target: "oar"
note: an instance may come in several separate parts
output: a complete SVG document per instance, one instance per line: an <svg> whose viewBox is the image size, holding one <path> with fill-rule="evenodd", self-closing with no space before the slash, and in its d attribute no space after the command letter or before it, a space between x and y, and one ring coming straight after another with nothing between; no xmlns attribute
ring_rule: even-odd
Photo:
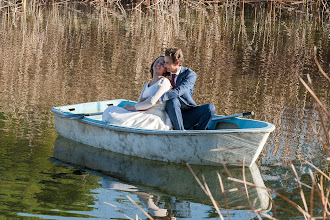
<svg viewBox="0 0 330 220"><path fill-rule="evenodd" d="M254 112L252 111L250 112L248 112L236 114L225 116L220 116L212 118L212 121L221 120L235 118L239 117L243 117L247 116L254 115Z"/></svg>
<svg viewBox="0 0 330 220"><path fill-rule="evenodd" d="M103 114L103 112L98 112L96 113L88 113L84 114L86 113L78 114L70 114L62 116L63 115L59 116L63 118L74 119L80 119L86 116L90 116L99 115Z"/></svg>

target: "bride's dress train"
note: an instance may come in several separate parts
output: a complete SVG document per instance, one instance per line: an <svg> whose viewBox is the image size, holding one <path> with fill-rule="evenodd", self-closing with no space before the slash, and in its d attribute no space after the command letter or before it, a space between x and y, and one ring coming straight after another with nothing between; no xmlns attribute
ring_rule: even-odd
<svg viewBox="0 0 330 220"><path fill-rule="evenodd" d="M107 122L111 124L129 127L138 128L150 129L165 130L170 130L172 126L169 118L164 110L163 104L158 104L153 107L145 111L135 111L137 112L128 111L121 107L115 106L111 106L106 109L103 114L103 121Z"/></svg>
<svg viewBox="0 0 330 220"><path fill-rule="evenodd" d="M149 87L149 83L145 84L140 96L139 100L135 107L138 111L129 111L121 107L115 106L110 106L104 111L102 116L102 120L110 124L136 128L150 129L163 130L168 130L172 129L172 124L165 110L166 103L157 103L160 97L171 88L171 84L168 79L162 78Z"/></svg>

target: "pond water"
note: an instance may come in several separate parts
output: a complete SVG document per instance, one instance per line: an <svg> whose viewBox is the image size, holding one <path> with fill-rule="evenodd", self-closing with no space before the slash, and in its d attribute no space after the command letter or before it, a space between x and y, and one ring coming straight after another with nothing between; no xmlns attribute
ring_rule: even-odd
<svg viewBox="0 0 330 220"><path fill-rule="evenodd" d="M330 28L329 19L293 13L275 16L264 7L258 6L246 8L243 18L240 10L230 7L213 8L203 7L196 8L173 4L168 9L155 11L144 14L138 11L113 11L103 8L92 10L73 5L60 5L51 8L41 7L25 13L10 13L0 12L0 167L0 218L11 219L108 219L147 218L128 198L133 200L157 219L169 219L174 216L178 219L218 219L218 214L185 165L171 164L138 159L96 150L87 146L59 137L55 129L51 108L56 106L103 100L123 98L136 101L143 86L150 78L148 70L153 60L171 46L181 47L185 56L184 65L196 71L198 78L195 85L194 98L198 104L213 103L216 108L216 114L226 115L249 111L256 112L252 118L273 123L277 128L270 136L258 161L258 169L246 170L247 179L257 184L263 184L274 191L286 193L291 200L301 204L297 182L289 164L294 163L301 181L311 186L311 179L308 173L309 166L300 162L298 155L310 161L325 172L329 173L326 157L314 128L322 134L321 123L312 98L297 78L297 73L305 79L309 73L317 96L328 108L330 104L330 84L319 72L313 57L313 47L317 46L317 57L325 72L329 72L330 62ZM228 192L229 212L222 210L224 216L230 215L231 219L258 218L247 209L248 201L232 182L226 180L223 185ZM258 198L255 206L268 210L267 214L283 219L303 215L274 194L270 194L277 210L270 209L266 199L252 187L248 189L252 198ZM197 175L205 174L213 191L219 194L220 186L217 181L216 170L226 179L228 174L223 167L196 167ZM242 179L242 168L228 168L234 177ZM219 204L224 208L223 198L219 195ZM106 172L96 171L108 166Z"/></svg>

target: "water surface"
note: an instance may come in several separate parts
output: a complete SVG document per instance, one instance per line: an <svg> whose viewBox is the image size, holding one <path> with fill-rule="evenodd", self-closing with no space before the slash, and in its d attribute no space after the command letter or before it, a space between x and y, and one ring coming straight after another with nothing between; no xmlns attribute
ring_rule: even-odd
<svg viewBox="0 0 330 220"><path fill-rule="evenodd" d="M195 10L182 6L177 14L178 6L174 6L165 13L142 14L138 12L129 13L125 16L115 13L106 15L102 10L91 12L71 7L38 8L35 13L18 14L9 16L2 12L0 23L0 183L0 216L15 219L31 217L46 219L90 218L101 219L125 218L124 214L132 218L145 216L127 199L128 195L143 206L143 196L149 198L162 209L168 210L167 217L174 216L185 219L218 218L212 203L162 190L161 183L151 185L128 179L121 179L116 175L91 171L53 159L54 146L58 137L50 110L54 106L121 98L136 100L143 86L150 78L148 70L152 61L170 46L182 47L185 57L184 65L196 71L198 78L195 86L194 99L198 104L213 103L216 108L216 114L226 115L249 111L257 113L252 118L273 123L276 127L266 144L258 163L263 182L268 187L279 191L283 189L292 193L292 199L299 203L299 191L288 163L297 159L296 155L302 156L328 172L324 151L313 129L320 130L320 120L311 97L297 79L296 74L301 75L305 80L308 73L312 79L314 88L320 100L329 108L330 102L330 85L318 70L313 58L313 47L317 46L319 63L327 73L330 66L329 21L315 19L298 14L293 14L274 17L261 7L247 9L243 20L239 12L228 8L213 9L205 8ZM310 185L307 166L297 161L296 165L302 180ZM281 218L299 215L297 211L279 209L276 214ZM249 211L233 211L232 218L249 217ZM288 206L273 194L274 203L283 208ZM135 191L112 187L117 183L136 189ZM190 185L194 181L188 174L185 179ZM175 181L170 172L166 172L169 180ZM186 167L177 165L181 169L187 171ZM209 169L205 175L213 173Z"/></svg>

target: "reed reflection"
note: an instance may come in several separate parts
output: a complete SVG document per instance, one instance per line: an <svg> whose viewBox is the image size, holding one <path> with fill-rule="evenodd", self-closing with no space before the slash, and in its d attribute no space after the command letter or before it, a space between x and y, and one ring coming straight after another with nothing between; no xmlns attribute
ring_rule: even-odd
<svg viewBox="0 0 330 220"><path fill-rule="evenodd" d="M274 17L270 11L262 7L247 8L242 17L234 5L222 8L201 8L193 9L177 4L171 4L168 10L155 13L145 14L135 11L125 16L114 14L110 15L105 8L91 13L58 6L48 8L36 7L32 13L9 15L1 12L0 49L0 74L2 110L8 119L7 125L18 119L25 121L20 129L37 127L42 124L53 125L49 109L55 106L92 101L122 98L136 100L144 83L149 79L148 68L153 59L164 52L166 47L175 45L183 49L187 66L197 71L198 77L195 88L194 98L198 104L207 103L214 103L218 114L230 114L249 111L256 111L256 119L270 121L278 128L266 145L262 162L290 160L285 156L294 157L291 153L297 149L311 158L321 157L311 125L315 120L315 113L310 97L298 82L295 75L317 72L312 53L314 44L319 48L319 59L322 66L329 66L329 53L327 40L329 31L325 24L316 20L305 20L302 16L282 17ZM322 102L329 105L329 84L316 74L312 74L312 80L319 85L316 90ZM43 133L42 128L31 133Z"/></svg>

